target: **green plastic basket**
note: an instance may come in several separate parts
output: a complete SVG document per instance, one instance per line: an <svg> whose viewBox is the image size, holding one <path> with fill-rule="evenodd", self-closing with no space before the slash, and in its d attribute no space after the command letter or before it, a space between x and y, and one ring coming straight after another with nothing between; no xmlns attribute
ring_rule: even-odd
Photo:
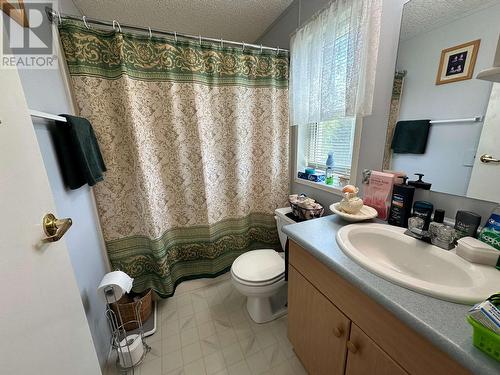
<svg viewBox="0 0 500 375"><path fill-rule="evenodd" d="M484 327L469 316L467 318L468 322L472 325L473 329L473 342L474 346L493 358L500 362L500 335L497 334Z"/></svg>

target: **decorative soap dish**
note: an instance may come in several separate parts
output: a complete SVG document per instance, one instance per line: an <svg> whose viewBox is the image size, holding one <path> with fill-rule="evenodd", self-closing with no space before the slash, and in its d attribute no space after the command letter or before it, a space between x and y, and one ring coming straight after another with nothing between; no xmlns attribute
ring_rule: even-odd
<svg viewBox="0 0 500 375"><path fill-rule="evenodd" d="M332 204L329 208L332 212L340 216L345 220L351 222L357 222L371 219L375 218L379 215L376 210L370 206L364 205L363 206L360 211L355 214L350 214L345 212L340 209L340 202Z"/></svg>

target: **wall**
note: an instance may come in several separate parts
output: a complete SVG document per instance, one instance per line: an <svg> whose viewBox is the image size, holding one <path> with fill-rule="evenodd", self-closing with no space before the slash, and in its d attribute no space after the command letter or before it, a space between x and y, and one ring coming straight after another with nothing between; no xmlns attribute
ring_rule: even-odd
<svg viewBox="0 0 500 375"><path fill-rule="evenodd" d="M389 112L389 106L396 61L402 12L404 3L408 0L383 0L381 31L375 87L376 94L374 99L372 116L365 117L361 131L361 141L357 172L357 180L361 181L361 173L363 169L380 169L382 165L387 124ZM325 6L329 2L326 0L295 0L285 12L271 26L257 42L272 46L280 45L285 48L289 48L290 34L310 17ZM474 200L452 195L432 192L431 199L437 207L443 207L447 212L447 216L454 217L457 209L467 208L481 214L485 219L498 204ZM310 196L315 198L326 207L340 200L339 195L295 182L291 175L291 193L298 193L303 192ZM296 129L291 130L291 165L295 164L295 155Z"/></svg>
<svg viewBox="0 0 500 375"><path fill-rule="evenodd" d="M398 70L407 70L400 109L399 120L424 119L447 119L472 117L485 114L492 86L491 82L474 79L436 86L435 82L441 50L477 39L481 41L474 72L476 75L479 71L492 66L498 40L498 19L500 19L500 4L494 6L416 36L400 43L396 65ZM460 195L466 194L472 170L474 159L482 128L482 123L450 124L432 125L425 154L421 155L409 154L393 154L392 170L405 170L409 175L419 172L426 174L425 180L433 183L432 190Z"/></svg>
<svg viewBox="0 0 500 375"><path fill-rule="evenodd" d="M96 290L103 276L108 270L108 263L92 192L87 185L77 190L67 190L63 182L50 133L50 127L57 126L53 122L34 118L35 131L49 179L57 210L56 216L63 217L72 217L73 225L64 237L68 250L91 332L94 344L101 366L105 363L109 349L109 332L104 313L105 306L103 300L97 295ZM20 69L19 73L29 108L37 110L56 114L63 113L71 113L71 105L68 98L60 70L32 70ZM72 14L79 14L71 0L59 0L59 6L62 12ZM51 32L48 24L46 32Z"/></svg>

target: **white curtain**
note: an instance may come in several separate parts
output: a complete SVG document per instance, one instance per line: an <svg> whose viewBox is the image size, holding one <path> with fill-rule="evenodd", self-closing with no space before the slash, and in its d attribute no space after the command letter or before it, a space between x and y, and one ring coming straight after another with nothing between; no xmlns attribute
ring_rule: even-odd
<svg viewBox="0 0 500 375"><path fill-rule="evenodd" d="M371 114L380 30L381 0L337 0L332 2L294 34L291 41L291 60L290 87L291 121L292 125L301 125L321 122L341 117L364 116Z"/></svg>

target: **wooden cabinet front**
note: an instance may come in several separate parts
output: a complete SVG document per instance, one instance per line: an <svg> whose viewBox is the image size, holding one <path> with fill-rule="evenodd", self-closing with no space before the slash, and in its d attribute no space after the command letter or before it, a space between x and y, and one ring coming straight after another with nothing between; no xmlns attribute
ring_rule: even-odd
<svg viewBox="0 0 500 375"><path fill-rule="evenodd" d="M391 358L356 325L352 323L349 340L347 343L348 353L346 371L346 375L364 375L368 374L391 375L407 375L408 373L403 369Z"/></svg>
<svg viewBox="0 0 500 375"><path fill-rule="evenodd" d="M470 375L468 371L395 316L356 287L348 282L297 244L291 240L290 245L290 254L288 294L288 323L289 337L298 356L311 375L330 374L344 374L346 359L348 374L400 374L409 373L415 375L439 374ZM346 347L352 346L357 340L361 346L365 361L357 360L356 354L350 352L346 357ZM354 341L347 342L351 326ZM342 331L338 338L334 335L339 333L339 329Z"/></svg>
<svg viewBox="0 0 500 375"><path fill-rule="evenodd" d="M350 321L325 297L298 272L290 266L288 283L289 296L288 305L289 309L288 320L288 336L297 354L310 374L319 375L337 375L344 374L346 357L346 344L350 329Z"/></svg>

